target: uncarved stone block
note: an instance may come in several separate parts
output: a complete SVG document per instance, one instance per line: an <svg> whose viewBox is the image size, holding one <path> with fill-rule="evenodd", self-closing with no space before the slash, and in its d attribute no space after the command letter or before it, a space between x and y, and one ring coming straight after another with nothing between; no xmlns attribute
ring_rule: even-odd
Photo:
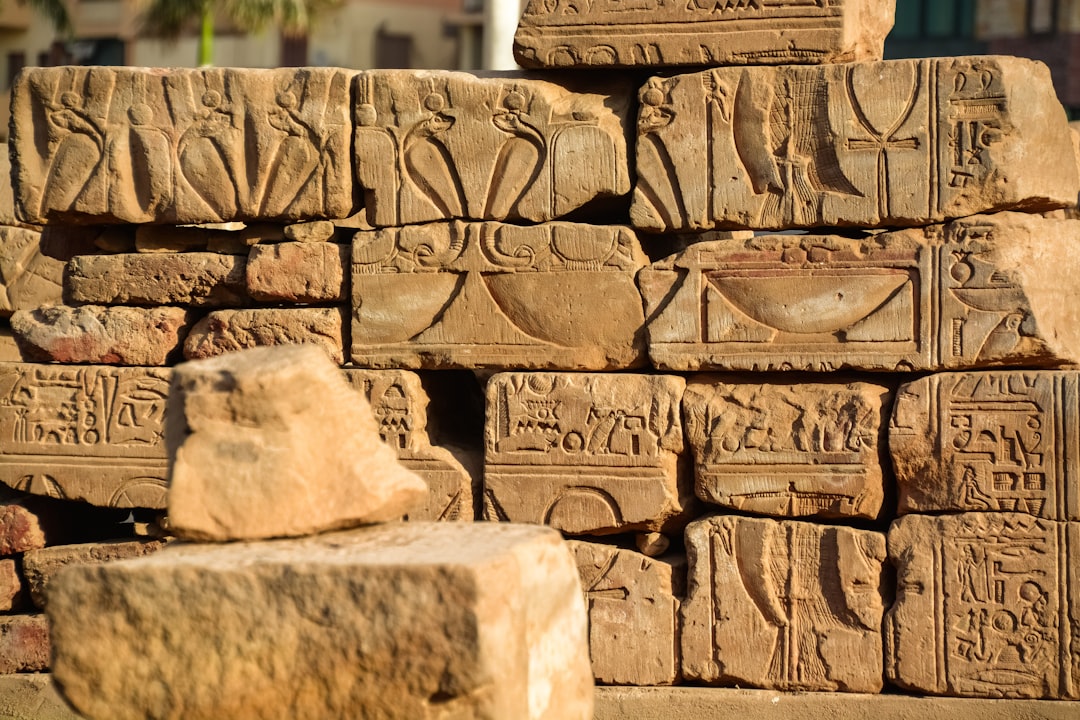
<svg viewBox="0 0 1080 720"><path fill-rule="evenodd" d="M338 364L344 363L343 310L338 308L264 308L247 310L225 310L213 311L193 326L184 345L184 356L190 360L213 358L222 354L251 348L311 344L321 347Z"/></svg>
<svg viewBox="0 0 1080 720"><path fill-rule="evenodd" d="M39 608L46 607L48 600L48 587L53 577L62 569L71 565L92 565L144 556L158 551L165 545L162 540L121 540L53 546L29 551L23 556L22 567L33 603Z"/></svg>
<svg viewBox="0 0 1080 720"><path fill-rule="evenodd" d="M347 300L346 284L347 270L350 264L351 245L316 242L289 242L269 245L257 245L251 248L246 269L247 292L254 298L261 301L301 303L338 302Z"/></svg>
<svg viewBox="0 0 1080 720"><path fill-rule="evenodd" d="M25 585L19 570L19 565L15 559L11 558L0 559L0 612L6 612L17 611L26 605Z"/></svg>
<svg viewBox="0 0 1080 720"><path fill-rule="evenodd" d="M39 515L23 505L15 503L0 504L0 556L5 556L22 553L27 551L44 547L46 540Z"/></svg>
<svg viewBox="0 0 1080 720"><path fill-rule="evenodd" d="M146 306L177 305L192 307L236 307L252 304L246 290L245 276L246 256L202 252L182 253L140 253L76 257L68 264L65 285L68 300L73 303Z"/></svg>
<svg viewBox="0 0 1080 720"><path fill-rule="evenodd" d="M48 624L44 614L0 616L0 674L6 674L26 672L39 672L48 670L50 659L50 641Z"/></svg>

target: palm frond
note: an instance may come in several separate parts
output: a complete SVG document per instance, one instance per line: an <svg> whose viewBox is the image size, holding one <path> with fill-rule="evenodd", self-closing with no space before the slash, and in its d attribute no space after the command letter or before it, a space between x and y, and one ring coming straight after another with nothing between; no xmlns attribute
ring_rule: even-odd
<svg viewBox="0 0 1080 720"><path fill-rule="evenodd" d="M203 15L206 10L214 5L213 0L153 0L148 6L143 15L143 25L148 31L169 37L176 37L185 29L194 25Z"/></svg>
<svg viewBox="0 0 1080 720"><path fill-rule="evenodd" d="M73 28L67 8L62 0L16 0L21 4L29 7L48 19L59 34L65 36L72 34Z"/></svg>

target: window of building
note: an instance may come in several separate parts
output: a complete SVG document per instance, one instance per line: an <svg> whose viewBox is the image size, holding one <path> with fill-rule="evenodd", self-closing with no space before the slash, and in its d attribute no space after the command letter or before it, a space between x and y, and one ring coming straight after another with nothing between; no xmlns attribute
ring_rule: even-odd
<svg viewBox="0 0 1080 720"><path fill-rule="evenodd" d="M407 69L412 67L412 53L413 39L411 35L391 33L380 27L376 32L375 45L375 68Z"/></svg>
<svg viewBox="0 0 1080 720"><path fill-rule="evenodd" d="M1029 34L1042 35L1056 33L1058 26L1058 0L1027 0L1027 29Z"/></svg>

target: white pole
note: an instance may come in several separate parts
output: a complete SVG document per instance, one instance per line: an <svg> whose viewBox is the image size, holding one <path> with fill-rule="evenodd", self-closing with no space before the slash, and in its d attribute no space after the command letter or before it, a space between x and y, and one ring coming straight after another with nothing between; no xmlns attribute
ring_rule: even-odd
<svg viewBox="0 0 1080 720"><path fill-rule="evenodd" d="M485 0L484 17L484 39L483 58L484 70L513 70L519 67L513 57L512 49L513 39L521 14L521 0Z"/></svg>

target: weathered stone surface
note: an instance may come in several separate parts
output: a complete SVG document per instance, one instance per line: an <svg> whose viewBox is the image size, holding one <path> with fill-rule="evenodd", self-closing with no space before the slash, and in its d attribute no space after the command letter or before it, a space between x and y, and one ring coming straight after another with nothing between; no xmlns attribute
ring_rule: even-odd
<svg viewBox="0 0 1080 720"><path fill-rule="evenodd" d="M23 358L15 340L9 325L5 324L0 324L0 363L21 362Z"/></svg>
<svg viewBox="0 0 1080 720"><path fill-rule="evenodd" d="M318 347L256 348L200 362L182 364L176 367L168 403L167 441L170 460L168 507L170 527L178 537L196 540L226 541L296 536L400 518L429 495L425 481L399 464L393 449L382 443L370 404L349 386L339 370Z"/></svg>
<svg viewBox="0 0 1080 720"><path fill-rule="evenodd" d="M271 245L257 245L251 248L246 269L247 292L256 300L304 303L339 302L347 299L346 280L351 254L351 246L321 242L288 242Z"/></svg>
<svg viewBox="0 0 1080 720"><path fill-rule="evenodd" d="M79 500L99 506L161 508L165 505L166 454L162 438L165 406L171 372L163 368L70 367L0 362L0 482L21 491L63 499Z"/></svg>
<svg viewBox="0 0 1080 720"><path fill-rule="evenodd" d="M530 0L515 36L514 51L516 60L525 67L648 67L830 63L881 60L884 40L894 23L895 0L849 0L793 3L786 0L692 0L686 3L644 2L633 3L613 2L578 3L571 0Z"/></svg>
<svg viewBox="0 0 1080 720"><path fill-rule="evenodd" d="M898 484L900 512L934 512L992 511L1021 512L1053 520L1080 521L1080 451L1074 439L1080 415L1080 374L1076 371L995 371L933 375L904 385L899 389L889 432L889 447Z"/></svg>
<svg viewBox="0 0 1080 720"><path fill-rule="evenodd" d="M554 373L503 373L488 380L485 433L484 514L490 520L547 524L568 534L599 534L677 528L684 524L692 491L680 472L680 458L684 445L679 405L686 381L675 376Z"/></svg>
<svg viewBox="0 0 1080 720"><path fill-rule="evenodd" d="M886 557L886 539L882 533L808 523L716 515L690 524L685 533L689 565L689 589L682 607L682 652L684 677L709 683L791 690L821 690L855 692L879 692L883 685L882 659L883 563Z"/></svg>
<svg viewBox="0 0 1080 720"><path fill-rule="evenodd" d="M1080 582L1075 558L1080 550L1080 524L1054 522L1016 513L964 513L937 517L909 515L893 522L888 541L890 559L897 569L897 599L885 619L885 668L890 681L910 691L958 696L1018 698L1080 698L1080 645L1075 641L1080 629Z"/></svg>
<svg viewBox="0 0 1080 720"><path fill-rule="evenodd" d="M627 685L671 685L680 678L678 614L679 600L677 596L685 589L686 559L675 555L660 559L652 559L633 551L603 544L571 541L570 546L577 562L589 613L590 653L594 676L599 683Z"/></svg>
<svg viewBox="0 0 1080 720"><path fill-rule="evenodd" d="M254 243L252 238L242 230L211 229L205 226L172 226L142 225L136 227L134 251L142 253L210 252L239 255L246 254L250 246Z"/></svg>
<svg viewBox="0 0 1080 720"><path fill-rule="evenodd" d="M65 571L52 587L48 612L53 626L55 678L71 703L90 720L114 720L174 716L190 720L324 720L328 718L521 718L531 720L592 720L593 691L587 646L586 614L574 561L557 533L541 528L488 524L406 523L296 540L215 546L177 545L146 559Z"/></svg>
<svg viewBox="0 0 1080 720"><path fill-rule="evenodd" d="M44 547L46 540L41 520L38 515L29 508L20 504L6 502L0 505L0 556L8 556Z"/></svg>
<svg viewBox="0 0 1080 720"><path fill-rule="evenodd" d="M18 565L15 559L7 558L0 560L0 612L9 612L21 609L26 603L26 596L24 583L19 571ZM0 651L0 657L4 654Z"/></svg>
<svg viewBox="0 0 1080 720"><path fill-rule="evenodd" d="M1053 366L1080 360L1080 286L1075 282L1080 266L1075 246L1080 237L1080 222L1016 213L968 218L939 226L880 234L858 240L834 236L763 236L746 242L731 241L697 244L640 272L638 279L646 305L650 357L658 368L674 370L836 370L845 368L912 371L1003 366Z"/></svg>
<svg viewBox="0 0 1080 720"><path fill-rule="evenodd" d="M652 231L722 228L783 229L822 226L888 227L921 225L986 212L1011 209L1045 210L1075 206L1080 179L1070 131L1046 66L1026 59L999 57L965 57L822 66L811 68L732 68L650 81L642 90L638 125L637 180L631 216L634 226Z"/></svg>
<svg viewBox="0 0 1080 720"><path fill-rule="evenodd" d="M246 257L215 253L188 252L182 253L78 256L68 264L65 287L69 300L74 303L134 305L139 306L179 305L191 307L232 307L250 305L251 300L246 291L245 278Z"/></svg>
<svg viewBox="0 0 1080 720"><path fill-rule="evenodd" d="M0 616L0 674L7 674L25 672L39 672L49 669L50 649L48 624L44 615L17 615L4 617Z"/></svg>
<svg viewBox="0 0 1080 720"><path fill-rule="evenodd" d="M443 71L379 70L360 73L356 79L355 147L357 183L363 188L368 220L378 228L448 219L549 221L566 215L593 201L625 195L631 190L627 152L631 89L607 77L605 82L556 83L514 75L479 77L468 73Z"/></svg>
<svg viewBox="0 0 1080 720"><path fill-rule="evenodd" d="M831 378L827 383L777 380L757 384L745 376L701 375L691 378L683 399L683 421L695 463L695 490L698 497L708 502L752 513L786 517L878 517L883 505L887 415L893 403L890 388L847 378Z"/></svg>
<svg viewBox="0 0 1080 720"><path fill-rule="evenodd" d="M0 226L13 226L20 223L15 215L14 206L14 195L11 183L11 167L7 143L3 141L0 145Z"/></svg>
<svg viewBox="0 0 1080 720"><path fill-rule="evenodd" d="M34 229L0 226L0 316L8 316L16 310L27 310L45 305L58 304L62 301L63 262L41 252L41 234Z"/></svg>
<svg viewBox="0 0 1080 720"><path fill-rule="evenodd" d="M336 231L335 225L328 221L314 221L316 222L298 223L285 226L284 231L285 238L292 241L307 243L313 243L329 241L334 235Z"/></svg>
<svg viewBox="0 0 1080 720"><path fill-rule="evenodd" d="M159 540L141 540L116 540L101 542L58 545L30 551L24 555L22 566L32 601L37 608L46 608L48 600L48 588L53 578L61 569L73 565L84 566L140 557L156 552L166 544Z"/></svg>
<svg viewBox="0 0 1080 720"><path fill-rule="evenodd" d="M0 675L0 716L8 720L82 720L62 699L51 680L51 675L44 673L21 673L19 674Z"/></svg>
<svg viewBox="0 0 1080 720"><path fill-rule="evenodd" d="M14 85L12 105L12 142L13 177L17 180L16 211L25 221L39 223L148 223L181 224L256 219L286 221L349 216L355 207L350 158L350 83L354 72L332 68L230 69L58 68L29 68Z"/></svg>
<svg viewBox="0 0 1080 720"><path fill-rule="evenodd" d="M342 308L266 308L246 310L221 310L212 312L193 326L184 345L184 356L190 360L211 358L225 353L258 347L312 344L322 347L335 362L343 364L345 349L343 335L344 318Z"/></svg>
<svg viewBox="0 0 1080 720"><path fill-rule="evenodd" d="M104 364L142 366L165 366L178 356L191 319L191 313L184 308L174 307L149 308L89 306L52 306L29 311L18 311L11 317L11 326L23 358L29 361L80 364Z"/></svg>
<svg viewBox="0 0 1080 720"><path fill-rule="evenodd" d="M642 306L632 278L648 263L632 231L623 227L557 223L524 227L493 223L454 222L357 233L353 243L352 286L352 360L360 366L375 367L438 368L467 367L605 370L640 366L644 361Z"/></svg>
<svg viewBox="0 0 1080 720"><path fill-rule="evenodd" d="M371 407L382 440L396 451L400 464L423 479L427 486L427 498L408 512L407 519L430 521L470 521L474 519L472 476L447 448L433 446L429 436L427 410L429 399L417 374L399 370L365 370L348 368L343 371L346 379L353 388L363 393Z"/></svg>

